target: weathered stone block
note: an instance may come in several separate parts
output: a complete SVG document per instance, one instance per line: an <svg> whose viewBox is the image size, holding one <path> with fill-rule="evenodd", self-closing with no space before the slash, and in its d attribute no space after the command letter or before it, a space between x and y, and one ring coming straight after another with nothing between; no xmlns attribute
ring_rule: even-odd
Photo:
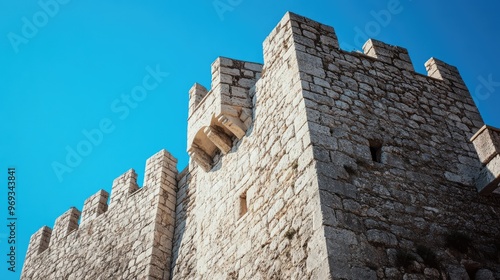
<svg viewBox="0 0 500 280"><path fill-rule="evenodd" d="M401 47L389 45L380 41L372 39L369 39L363 46L363 50L366 55L373 57L386 63L392 64L401 69L410 71L414 71L414 68L408 53L407 49Z"/></svg>
<svg viewBox="0 0 500 280"><path fill-rule="evenodd" d="M473 143L480 160L483 164L483 166L476 178L476 187L479 192L483 194L487 194L495 191L500 188L500 130L496 128L484 125L470 140Z"/></svg>
<svg viewBox="0 0 500 280"><path fill-rule="evenodd" d="M487 164L491 160L497 155L500 154L500 129L484 125L470 140L472 142L475 148L480 160L483 164Z"/></svg>

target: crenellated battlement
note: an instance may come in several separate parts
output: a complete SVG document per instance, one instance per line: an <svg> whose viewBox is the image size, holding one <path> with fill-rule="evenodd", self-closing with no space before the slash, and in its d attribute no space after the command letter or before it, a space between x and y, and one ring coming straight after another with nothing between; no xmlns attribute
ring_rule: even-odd
<svg viewBox="0 0 500 280"><path fill-rule="evenodd" d="M212 75L211 90L207 91L205 87L198 84L193 85L189 92L190 96L188 126L188 152L192 159L207 172L212 168L214 155L220 152L225 155L231 150L233 138L242 139L252 122L252 100L250 91L260 77L262 69L262 65L255 63L220 57L212 65Z"/></svg>
<svg viewBox="0 0 500 280"><path fill-rule="evenodd" d="M31 236L29 243L29 246L26 255L25 262L27 262L34 258L44 251L49 247L50 240L52 232L52 229L46 226L44 226L41 228Z"/></svg>
<svg viewBox="0 0 500 280"><path fill-rule="evenodd" d="M112 207L116 204L121 202L127 198L131 194L139 189L137 182L137 175L134 169L130 169L123 174L116 178L113 182L110 200L110 207Z"/></svg>
<svg viewBox="0 0 500 280"><path fill-rule="evenodd" d="M288 12L266 39L264 43L264 59L265 63L264 68L268 68L279 52L284 48L289 51L298 51L300 59L303 52L307 52L308 47L314 46L315 51L309 49L310 54L316 51L332 54L337 59L339 52L350 53L339 48L339 43L334 28L311 20L305 17L292 13ZM364 55L377 59L377 60L393 66L399 69L414 72L414 67L407 49L399 46L392 45L373 39L369 39L362 47ZM461 88L465 86L457 68L442 61L435 58L430 58L425 64L429 77L441 80L451 84L453 82ZM310 65L318 68L317 71L322 71L323 65L318 64ZM282 32L289 27L288 33Z"/></svg>
<svg viewBox="0 0 500 280"><path fill-rule="evenodd" d="M289 56L295 56L302 71L315 77L322 79L326 76L325 69L337 68L336 63L352 63L344 56L359 55L339 49L339 43L334 28L311 20L296 14L288 12L266 39L263 44L264 52L264 65L220 57L212 65L212 80L210 92L200 84L195 83L189 91L188 152L190 156L203 170L208 171L213 168L215 155L219 153L226 154L231 151L233 138L241 139L252 122L252 88L260 77L262 72L272 71L274 65L280 65L280 61ZM400 71L415 72L414 67L407 49L395 46L370 38L363 46L364 56L394 67ZM468 94L466 87L457 68L435 58L431 58L425 63L428 77L442 81L453 88L458 94ZM317 51L330 55L334 61L329 66L317 56Z"/></svg>
<svg viewBox="0 0 500 280"><path fill-rule="evenodd" d="M442 80L454 86L467 90L464 83L462 78L457 68L438 59L434 58L430 58L425 64L426 69L429 77L431 77Z"/></svg>
<svg viewBox="0 0 500 280"><path fill-rule="evenodd" d="M363 46L363 50L364 54L383 62L394 66L399 69L415 72L415 70L407 49L399 46L395 46L373 39L369 39ZM424 63L428 76L436 79L445 81L446 83L453 84L462 88L464 87L464 83L458 70L455 66L450 65L436 58L431 58Z"/></svg>
<svg viewBox="0 0 500 280"><path fill-rule="evenodd" d="M390 45L374 39L369 39L363 46L363 50L366 55L373 57L379 60L389 64L393 64L394 66L403 70L414 71L414 68L409 55L407 49L401 47L395 46Z"/></svg>
<svg viewBox="0 0 500 280"><path fill-rule="evenodd" d="M81 212L74 207L72 207L56 219L52 233L50 236L50 240L49 247L52 246L60 240L64 238L73 231L78 229L78 221L80 217Z"/></svg>
<svg viewBox="0 0 500 280"><path fill-rule="evenodd" d="M392 45L373 39L369 39L362 47L365 55L372 57L380 61L393 66L401 70L415 72L414 67L407 49L399 46ZM424 63L427 72L427 76L433 78L444 81L446 84L463 89L467 89L457 68L433 57Z"/></svg>
<svg viewBox="0 0 500 280"><path fill-rule="evenodd" d="M189 116L191 116L197 108L200 103L203 99L208 93L207 89L202 85L201 84L195 83L189 91Z"/></svg>
<svg viewBox="0 0 500 280"><path fill-rule="evenodd" d="M100 215L107 211L108 207L107 203L109 196L108 192L101 189L95 194L85 200L82 212L81 220L80 224L82 225L94 219Z"/></svg>
<svg viewBox="0 0 500 280"><path fill-rule="evenodd" d="M28 251L34 251L39 254L79 228L78 220L81 218L80 226L90 222L106 212L115 208L123 208L121 204L125 204L132 194L140 190L143 196L147 196L154 192L158 193L159 189L153 189L163 185L176 186L176 171L175 167L177 160L164 150L158 153L147 160L146 164L143 188L139 188L137 181L137 175L134 169L130 169L115 179L112 185L111 196L104 190L100 190L95 194L86 199L83 206L83 213L76 208L72 207L56 219L53 230L46 226L44 226L32 236ZM175 187L164 189L175 197ZM175 202L173 201L168 205L171 210L175 210ZM107 203L108 196L110 200L109 207Z"/></svg>
<svg viewBox="0 0 500 280"><path fill-rule="evenodd" d="M111 196L104 190L100 190L85 200L82 213L76 208L72 207L56 219L53 230L46 226L44 226L31 236L26 257L25 266L35 263L43 263L43 259L51 255L65 253L76 254L80 249L73 246L82 246L107 240L111 242L124 238L116 229L125 226L122 231L130 234L139 233L145 234L147 242L154 242L154 236L165 239L160 247L163 251L159 253L148 252L144 257L158 266L158 257L163 261L165 266L170 255L174 221L177 171L176 166L177 160L166 151L162 150L151 157L146 161L143 187L139 188L137 181L137 174L132 168L112 181ZM99 236L93 236L94 228L100 228ZM156 232L159 223L164 229L160 232ZM140 252L136 250L131 257L136 258ZM150 269L153 264L149 263L144 265ZM125 244L134 240L124 239ZM153 271L144 271L148 273L153 273ZM78 224L81 215L81 222ZM145 230L148 226L149 230Z"/></svg>

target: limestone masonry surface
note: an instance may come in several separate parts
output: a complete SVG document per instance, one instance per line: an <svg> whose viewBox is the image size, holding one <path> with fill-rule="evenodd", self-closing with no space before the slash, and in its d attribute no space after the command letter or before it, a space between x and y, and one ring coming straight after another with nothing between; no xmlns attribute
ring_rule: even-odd
<svg viewBox="0 0 500 280"><path fill-rule="evenodd" d="M500 130L485 125L457 69L435 58L426 61L427 75L416 73L406 49L370 39L363 47L363 53L340 50L334 28L288 12L264 42L264 65L220 57L212 65L212 89L196 84L189 90L188 151L191 158L189 166L178 174L175 158L166 151L160 151L146 162L143 187L138 187L135 170L130 170L114 180L108 206L108 193L102 189L86 200L82 212L73 207L57 219L52 230L45 226L31 236L21 279L500 279Z"/></svg>

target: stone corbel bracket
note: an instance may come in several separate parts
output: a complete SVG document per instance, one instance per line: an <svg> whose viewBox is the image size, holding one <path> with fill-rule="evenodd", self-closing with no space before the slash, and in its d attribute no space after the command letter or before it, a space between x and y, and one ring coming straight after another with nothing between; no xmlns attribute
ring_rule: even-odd
<svg viewBox="0 0 500 280"><path fill-rule="evenodd" d="M499 193L500 191L500 129L484 125L471 139L471 140L483 165L476 179L476 186L480 194L488 194L492 192Z"/></svg>
<svg viewBox="0 0 500 280"><path fill-rule="evenodd" d="M260 77L263 65L259 64L219 57L212 65L212 88L209 92L202 86L196 83L190 90L188 129L188 154L206 173L212 169L215 155L219 153L224 155L230 152L235 138L243 138L252 122L252 88Z"/></svg>

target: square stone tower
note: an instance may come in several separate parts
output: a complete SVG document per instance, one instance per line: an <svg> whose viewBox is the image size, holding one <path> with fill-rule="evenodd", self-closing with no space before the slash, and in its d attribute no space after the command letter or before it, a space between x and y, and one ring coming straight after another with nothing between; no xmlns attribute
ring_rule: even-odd
<svg viewBox="0 0 500 280"><path fill-rule="evenodd" d="M333 28L288 12L264 42L264 64L261 71L257 64L219 57L212 66L212 87L209 91L197 84L192 88L188 126L188 148L192 162L179 185L181 197L187 200L177 218L182 221L182 228L175 233L173 272L174 279L342 279L432 279L473 277L477 272L488 273L485 268L498 272L500 202L497 194L490 193L498 186L498 130L482 128L483 121L457 69L435 58L426 61L427 75L416 73L406 49L370 39L363 47L363 53L341 51ZM481 163L470 139L479 130L479 135L473 138L483 162ZM466 244L464 248L456 248L456 242Z"/></svg>

